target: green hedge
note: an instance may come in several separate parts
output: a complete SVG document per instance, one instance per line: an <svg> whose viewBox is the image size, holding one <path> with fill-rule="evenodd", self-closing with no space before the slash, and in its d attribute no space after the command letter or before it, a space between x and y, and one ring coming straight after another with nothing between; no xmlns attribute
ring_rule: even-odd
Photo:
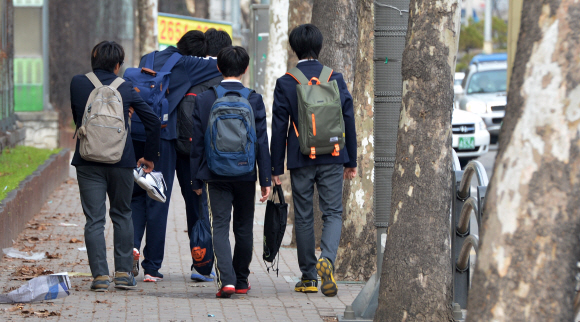
<svg viewBox="0 0 580 322"><path fill-rule="evenodd" d="M18 146L11 149L5 148L0 155L0 200L3 200L10 191L17 188L20 182L31 174L53 154L58 153L61 149L40 149L32 147L22 146Z"/></svg>

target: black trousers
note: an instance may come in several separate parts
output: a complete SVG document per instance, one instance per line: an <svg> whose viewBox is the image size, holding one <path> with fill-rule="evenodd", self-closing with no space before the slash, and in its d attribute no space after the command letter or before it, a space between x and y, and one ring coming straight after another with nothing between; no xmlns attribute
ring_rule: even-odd
<svg viewBox="0 0 580 322"><path fill-rule="evenodd" d="M252 258L253 244L253 227L255 203L255 182L217 182L213 181L206 184L210 222L211 226L215 265L218 285L219 290L226 285L233 285L240 290L248 287L249 266ZM232 255L229 237L230 224L233 207L233 230L235 238L235 246L232 260Z"/></svg>

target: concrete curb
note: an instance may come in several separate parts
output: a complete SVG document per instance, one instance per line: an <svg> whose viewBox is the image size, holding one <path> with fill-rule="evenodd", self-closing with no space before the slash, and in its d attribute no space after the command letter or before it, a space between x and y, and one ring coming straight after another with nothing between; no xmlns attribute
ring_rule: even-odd
<svg viewBox="0 0 580 322"><path fill-rule="evenodd" d="M10 247L12 242L25 227L27 222L40 211L46 200L66 179L69 175L70 149L64 149L59 153L53 155L34 172L21 182L18 188L8 193L5 199L0 202L0 248Z"/></svg>

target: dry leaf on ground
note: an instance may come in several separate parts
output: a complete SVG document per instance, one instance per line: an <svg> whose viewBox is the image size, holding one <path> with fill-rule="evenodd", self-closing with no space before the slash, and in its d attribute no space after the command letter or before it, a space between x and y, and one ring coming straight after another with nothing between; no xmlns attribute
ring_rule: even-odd
<svg viewBox="0 0 580 322"><path fill-rule="evenodd" d="M68 242L73 243L83 243L83 241L75 238L73 238Z"/></svg>
<svg viewBox="0 0 580 322"><path fill-rule="evenodd" d="M51 254L47 252L46 253L45 252L46 258L51 259L60 259L62 258L62 254L59 253Z"/></svg>

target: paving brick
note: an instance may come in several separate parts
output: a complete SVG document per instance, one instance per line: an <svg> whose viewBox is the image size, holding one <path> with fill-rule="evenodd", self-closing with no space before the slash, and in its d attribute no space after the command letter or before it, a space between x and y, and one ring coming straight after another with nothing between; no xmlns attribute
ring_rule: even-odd
<svg viewBox="0 0 580 322"><path fill-rule="evenodd" d="M268 273L262 258L262 241L265 204L256 203L254 231L254 250L250 278L252 289L247 295L233 295L231 299L215 299L216 283L194 283L189 279L191 261L188 237L185 232L186 222L184 202L176 179L168 219L165 258L161 271L165 276L163 281L158 283L142 283L142 275L138 277L138 291L120 291L111 286L108 293L95 293L89 291L91 277L71 277L72 290L69 297L44 303L27 304L26 309L39 310L45 309L61 313L60 317L50 317L42 320L57 321L224 321L322 321L322 316L335 316L342 313L346 305L351 303L362 288L362 284L340 284L337 297L327 298L320 293L305 294L293 292L295 282L288 282L285 277L292 279L301 275L296 257L296 249L285 247L280 250L279 276L272 272ZM29 223L30 228L23 230L14 246L22 250L26 246L34 246L33 250L63 255L61 259L47 259L31 263L18 259L3 258L0 262L0 291L20 285L24 282L13 280L12 274L22 265L39 265L55 272L90 272L86 253L78 250L85 243L69 243L74 238L84 241L83 230L85 220L80 203L77 183L73 180L69 180L53 193L41 210ZM109 268L113 273L113 228L108 218L105 231ZM38 318L27 318L17 313L4 312L10 305L0 303L0 320L13 321L30 321ZM283 244L289 244L292 226L288 225ZM35 230L33 223L41 223L46 230ZM59 223L73 223L79 226L65 227ZM41 238L36 242L23 240L31 237ZM231 232L232 244L234 239Z"/></svg>

